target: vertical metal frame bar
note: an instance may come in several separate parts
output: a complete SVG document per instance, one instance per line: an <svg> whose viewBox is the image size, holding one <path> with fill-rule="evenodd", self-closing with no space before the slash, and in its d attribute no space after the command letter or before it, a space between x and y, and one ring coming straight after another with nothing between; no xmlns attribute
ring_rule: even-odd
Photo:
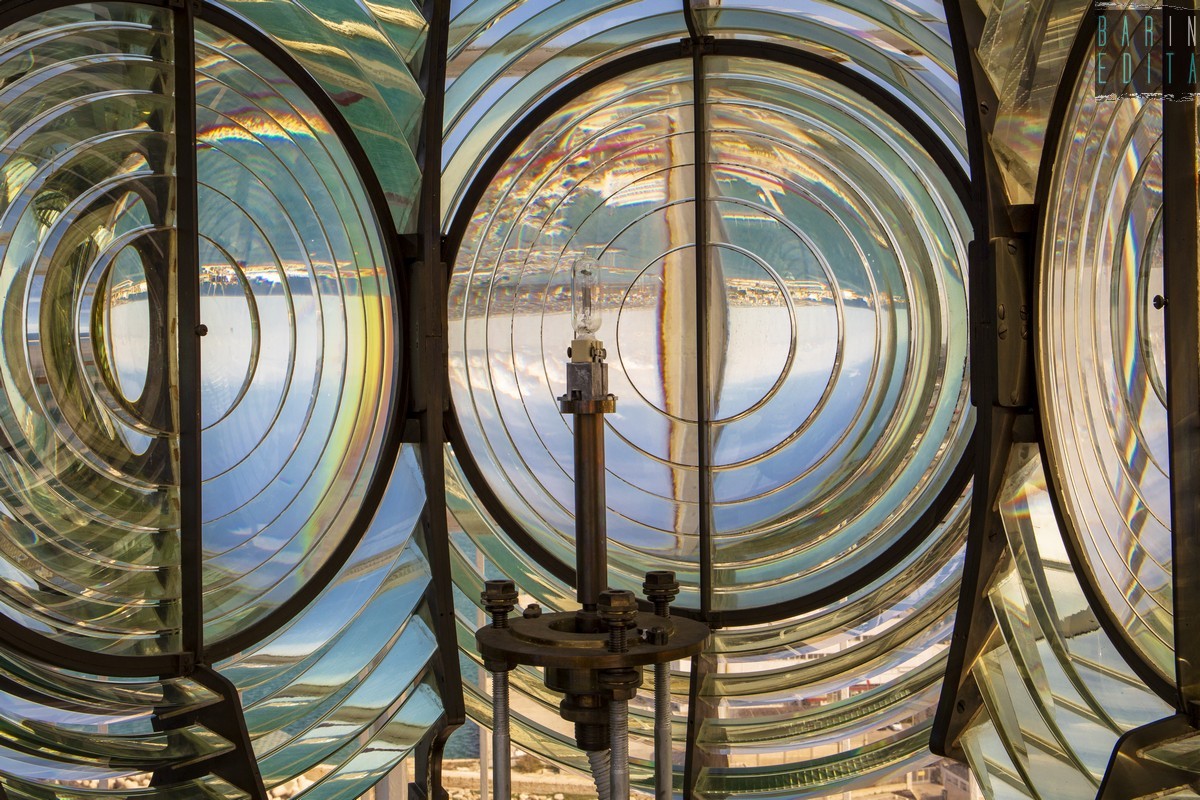
<svg viewBox="0 0 1200 800"><path fill-rule="evenodd" d="M175 243L176 253L174 268L177 319L178 398L181 602L183 650L198 664L204 659L201 435L201 344L199 275L198 174L196 149L195 36L195 6L190 2L174 3L173 14L175 101Z"/></svg>
<svg viewBox="0 0 1200 800"><path fill-rule="evenodd" d="M962 103L972 187L967 206L974 234L968 250L971 387L972 401L976 408L974 483L967 540L967 551L951 645L929 746L934 753L963 760L957 749L957 737L979 710L978 692L959 694L970 678L970 667L994 623L983 594L1002 552L1003 538L995 535L991 511L1011 442L1012 413L997 407L998 392L996 366L998 357L995 340L994 309L988 241L1007 220L999 218L1007 209L995 186L994 171L985 142L993 119L988 114L997 107L994 96L980 97L980 93L991 89L975 57L975 46L981 39L984 21L982 9L969 0L944 0Z"/></svg>
<svg viewBox="0 0 1200 800"><path fill-rule="evenodd" d="M697 373L698 468L700 475L697 500L700 507L697 532L700 541L699 574L701 619L707 620L712 609L712 579L713 563L712 540L711 387L709 344L710 266L710 233L708 199L708 153L705 57L704 39L692 39L691 46L693 81L693 128L696 248L695 253L695 294Z"/></svg>
<svg viewBox="0 0 1200 800"><path fill-rule="evenodd" d="M1196 728L1200 714L1200 541L1197 537L1200 524L1200 363L1196 349L1200 340L1198 276L1200 261L1197 180L1197 137L1196 100L1163 100L1163 206L1164 280L1166 336L1169 462L1171 481L1173 611L1177 701L1180 712L1187 714ZM1196 0L1174 0L1182 15L1194 15Z"/></svg>
<svg viewBox="0 0 1200 800"><path fill-rule="evenodd" d="M429 26L420 81L426 97L418 157L422 167L417 240L418 260L411 265L412 303L410 341L413 351L412 414L419 424L421 466L426 488L426 503L423 521L425 552L433 577L426 596L438 645L438 660L433 665L444 708L440 726L434 728L418 754L417 791L439 799L446 796L441 777L444 747L451 734L465 722L465 707L457 638L447 517L444 454L448 397L447 312L448 269L441 230L441 178L444 104L450 0L426 0L422 9Z"/></svg>
<svg viewBox="0 0 1200 800"><path fill-rule="evenodd" d="M698 513L700 619L707 621L712 611L713 579L711 433L709 355L709 292L710 288L708 182L707 90L704 59L705 48L693 0L683 0L683 11L689 35L686 43L691 55L693 84L693 156L695 232L695 295L697 374L698 480ZM694 797L703 760L698 741L704 715L701 696L710 659L703 654L692 657L688 693L685 757L682 792L684 798Z"/></svg>
<svg viewBox="0 0 1200 800"><path fill-rule="evenodd" d="M199 721L234 745L234 750L208 763L197 763L196 768L218 774L258 800L267 798L250 740L240 699L232 683L209 667L205 651L203 606L202 465L201 337L206 333L200 318L200 282L196 90L195 23L199 1L172 2L174 54L175 228L175 257L172 277L176 320L178 382L177 402L179 446L181 628L185 667L196 680L223 695L221 704L201 712ZM170 783L174 771L155 772L154 784Z"/></svg>

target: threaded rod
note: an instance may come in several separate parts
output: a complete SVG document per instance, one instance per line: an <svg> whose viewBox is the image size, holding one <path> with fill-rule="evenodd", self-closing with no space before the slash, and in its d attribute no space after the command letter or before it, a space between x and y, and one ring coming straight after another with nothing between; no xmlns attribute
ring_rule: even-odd
<svg viewBox="0 0 1200 800"><path fill-rule="evenodd" d="M598 793L598 800L611 800L610 750L593 750L586 753L591 767L593 779Z"/></svg>
<svg viewBox="0 0 1200 800"><path fill-rule="evenodd" d="M673 800L673 778L670 673L670 663L661 663L654 666L655 718L654 758L655 772L656 800Z"/></svg>
<svg viewBox="0 0 1200 800"><path fill-rule="evenodd" d="M630 779L628 753L628 702L614 699L610 704L611 755L610 764L611 788L610 796L611 800L629 800Z"/></svg>
<svg viewBox="0 0 1200 800"><path fill-rule="evenodd" d="M510 765L510 720L508 671L492 672L493 728L492 748L493 772L493 800L511 800Z"/></svg>

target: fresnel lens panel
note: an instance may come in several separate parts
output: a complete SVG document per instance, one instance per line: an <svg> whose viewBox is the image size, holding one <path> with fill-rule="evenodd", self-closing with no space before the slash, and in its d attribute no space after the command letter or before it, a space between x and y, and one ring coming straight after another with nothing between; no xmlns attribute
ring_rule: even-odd
<svg viewBox="0 0 1200 800"><path fill-rule="evenodd" d="M1139 655L1165 677L1173 673L1170 501L1164 315L1153 299L1163 295L1162 101L1127 97L1118 103L1096 99L1094 63L1076 77L1047 206L1047 228L1039 278L1042 296L1038 367L1046 424L1047 453L1062 500L1064 519L1105 604Z"/></svg>
<svg viewBox="0 0 1200 800"><path fill-rule="evenodd" d="M421 742L433 748L466 708L486 724L510 685L513 742L559 763L619 774L698 798L819 796L888 784L899 773L932 764L930 730L972 764L988 796L1093 796L1117 735L1165 713L1152 697L1176 675L1177 545L1171 534L1179 406L1171 403L1164 252L1172 250L1161 101L1097 102L1077 2L652 0L593 2L221 0L75 3L0 1L0 731L0 797L359 797ZM988 264L979 298L1034 285L1029 398L979 398L988 429L972 447L966 265L973 233L1042 243L1026 264ZM500 577L483 600L498 619L514 601L548 636L602 636L607 668L497 659L517 634L474 635L484 581ZM674 621L624 641L622 624L655 619L626 592L669 595L679 579ZM624 666L653 666L657 700L608 684ZM609 572L592 573L574 551L597 530ZM982 304L975 352L990 357L993 311ZM978 705L953 725L945 698L962 689ZM982 131L971 158L992 168L967 181L967 136ZM975 606L955 620L962 572L983 576L961 596ZM405 303L413 297L412 376ZM467 668L459 687L455 624Z"/></svg>
<svg viewBox="0 0 1200 800"><path fill-rule="evenodd" d="M676 613L707 619L716 629L703 656L675 674L675 780L706 796L817 794L876 783L923 758L957 591L969 495L966 454L973 425L967 387L966 218L959 158L945 147L959 132L934 91L946 75L925 71L907 96L928 101L914 114L863 76L882 66L877 42L786 21L801 14L734 2L698 17L718 39L702 55L663 45L549 90L543 84L597 28L557 19L556 49L531 49L508 63L542 60L539 69L511 70L493 61L491 84L465 30L456 51L477 80L451 93L501 91L542 102L507 118L515 130L494 134L502 105L483 112L477 130L467 131L466 98L457 105L447 145L461 151L493 136L485 167L456 197L464 201L449 229L456 251L449 292L450 376L456 422L449 503L463 531L456 582L465 599L479 597L483 579L506 575L547 610L570 608L569 570L576 562L573 420L556 412L568 378L565 347L572 341L572 266L587 258L600 265L601 338L616 411L606 414L608 582L640 593L647 570L672 569L682 584ZM538 672L517 665L505 678L514 689L512 735L522 746L575 766L585 765ZM651 703L631 702L634 780L649 780ZM468 707L486 721L488 684L468 685ZM856 62L852 71L826 61L832 40L844 43ZM721 40L753 29L769 46ZM464 612L460 630L477 628L481 620ZM461 166L453 159L448 179L457 188ZM490 35L475 30L479 48L490 48ZM764 34L775 17L784 35ZM926 34L914 54L938 40ZM863 22L847 10L844 26Z"/></svg>
<svg viewBox="0 0 1200 800"><path fill-rule="evenodd" d="M965 573L975 579L962 601L934 738L939 750L969 761L985 797L1044 797L1112 800L1196 796L1194 701L1192 534L1196 494L1190 462L1195 460L1196 298L1195 96L1141 95L1107 73L1107 55L1096 55L1100 21L1134 31L1191 19L1193 12L1151 4L1090 4L1073 2L960 3L963 64L973 62L980 137L974 154L986 167L974 178L981 211L976 234L990 237L994 282L981 304L995 302L995 345L975 365L997 377L979 384L995 394L981 418L992 432L976 483L993 487L973 521ZM1162 50L1118 33L1116 59L1151 73ZM1012 317L1013 300L1021 306L1021 342L1012 341ZM1017 363L1027 360L1036 385L1027 391Z"/></svg>
<svg viewBox="0 0 1200 800"><path fill-rule="evenodd" d="M668 61L603 84L561 110L526 139L485 193L467 229L451 283L452 386L465 446L508 513L548 551L561 555L572 548L571 429L552 409L564 383L563 348L572 337L569 298L570 263L591 254L601 264L605 338L611 364L610 390L621 400L609 421L609 531L619 583L635 584L648 563L673 568L684 578L683 604L699 607L700 517L710 514L715 543L714 608L751 609L814 594L856 572L892 546L943 493L968 441L964 280L960 269L965 219L949 182L917 142L863 98L802 69L741 57L708 59L704 180L708 181L707 399L698 401L694 102L690 62ZM711 502L701 503L701 482L710 482ZM708 437L706 466L700 467L701 437Z"/></svg>
<svg viewBox="0 0 1200 800"><path fill-rule="evenodd" d="M407 752L441 712L425 676L433 638L413 613L428 579L408 541L422 500L412 452L398 450L391 420L402 407L398 294L387 240L390 218L369 187L369 167L328 114L330 99L289 79L279 45L257 47L221 28L220 19L253 31L240 19L125 3L62 6L26 17L0 4L0 130L0 606L15 652L0 657L2 725L7 726L0 781L12 796L42 796L67 786L121 793L153 783L164 796L234 796L257 788L231 773L228 754L254 741L268 786L327 778L343 792L364 790ZM217 706L228 720L243 715L233 685L243 691L250 738L243 741L200 709ZM188 441L182 420L188 395L199 398L200 430ZM194 330L181 328L181 309L194 300L202 323ZM376 616L384 603L393 608L365 637L355 619ZM285 710L281 698L310 695L303 713ZM198 500L203 516L190 530L183 507ZM104 678L111 675L186 674L174 680ZM205 650L195 653L190 625L202 625ZM200 483L182 479L197 451ZM367 676L372 658L387 666L387 678ZM213 658L236 684L208 675ZM202 661L194 681L182 657ZM213 773L184 766L210 759ZM199 355L198 385L187 373ZM188 571L201 577L189 596Z"/></svg>
<svg viewBox="0 0 1200 800"><path fill-rule="evenodd" d="M123 7L106 23L85 10L64 10L4 31L3 168L0 227L3 232L3 402L4 608L6 616L76 647L122 653L178 651L180 644L177 436L172 421L172 373L164 368L174 347L167 300L173 273L173 154L171 84L174 59L169 14Z"/></svg>

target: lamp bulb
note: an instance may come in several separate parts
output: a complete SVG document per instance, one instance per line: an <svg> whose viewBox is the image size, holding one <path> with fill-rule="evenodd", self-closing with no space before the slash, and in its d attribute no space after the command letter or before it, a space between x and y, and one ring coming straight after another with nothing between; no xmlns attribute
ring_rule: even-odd
<svg viewBox="0 0 1200 800"><path fill-rule="evenodd" d="M601 268L594 259L580 257L575 260L572 267L571 288L572 321L576 339L585 339L594 338L602 323L601 293L600 280Z"/></svg>

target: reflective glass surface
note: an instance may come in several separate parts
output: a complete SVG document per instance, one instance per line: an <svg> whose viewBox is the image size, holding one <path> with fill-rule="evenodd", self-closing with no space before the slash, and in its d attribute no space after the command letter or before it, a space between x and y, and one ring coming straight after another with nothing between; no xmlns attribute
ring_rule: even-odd
<svg viewBox="0 0 1200 800"><path fill-rule="evenodd" d="M564 392L566 349L572 338L569 290L571 260L582 253L600 256L604 321L598 335L608 346L610 390L618 397L617 413L608 416L608 536L615 545L609 562L638 583L646 560L678 571L686 588L683 602L697 606L698 443L696 425L694 282L694 182L690 62L679 60L649 67L607 83L570 104L532 134L479 203L452 273L449 308L451 385L455 408L469 450L507 510L565 563L574 563L572 434L569 420L558 414L556 397Z"/></svg>
<svg viewBox="0 0 1200 800"><path fill-rule="evenodd" d="M432 683L430 664L437 646L422 607L422 598L430 583L430 568L412 536L425 498L415 451L406 446L398 460L382 503L363 539L331 584L280 633L217 665L239 689L250 735L267 790L279 793L304 790L318 797L359 797L411 751L442 713L442 704Z"/></svg>
<svg viewBox="0 0 1200 800"><path fill-rule="evenodd" d="M52 668L7 654L0 657L0 726L4 741L0 748L0 784L9 797L76 797L75 792L127 797L132 789L140 789L145 797L200 797L233 796L234 790L224 782L207 779L161 786L155 792L148 789L151 771L159 767L177 765L232 750L231 743L199 724L190 724L168 733L158 724L159 715L178 715L213 703L217 696L190 679L115 679Z"/></svg>
<svg viewBox="0 0 1200 800"><path fill-rule="evenodd" d="M802 50L836 61L863 75L883 92L890 93L917 112L952 150L965 153L965 139L957 79L943 3L938 0L857 0L851 3L834 0L691 0L701 32L720 38L761 41Z"/></svg>
<svg viewBox="0 0 1200 800"><path fill-rule="evenodd" d="M485 577L512 577L523 594L550 611L573 607L574 592L520 546L528 535L562 564L574 564L572 431L557 403L571 339L571 264L592 257L600 266L603 339L616 412L605 416L610 584L639 590L645 569L673 568L684 585L678 603L700 607L701 527L713 530L712 607L722 611L771 608L780 620L719 630L701 663L701 698L688 706L689 663L674 664L675 770L682 772L689 716L696 717L697 792L705 796L811 797L883 783L931 762L927 745L952 623L970 490L954 477L974 424L968 401L965 242L969 226L955 187L927 147L945 146L963 161L956 87L940 11L906 23L900 13L823 8L828 20L795 9L697 4L705 33L754 35L846 61L861 74L894 74L904 57L916 80L902 82L899 94L932 129L915 135L868 98L833 81L784 64L749 57L706 56L703 96L697 98L691 60L668 57L597 83L549 112L535 105L555 89L606 59L655 42L671 10L648 15L639 33L607 51L574 49L581 11L567 4L454 4L443 186L448 223L466 224L449 285L451 393L461 438L446 452L460 646L473 662L464 669L468 714L490 722L490 680L474 652L473 630L484 622L477 599ZM576 768L587 767L540 674L512 671L513 740L521 747ZM651 706L649 691L631 704L632 774L644 787L651 781ZM851 586L842 597L799 616L774 609L836 584ZM472 174L507 134L512 151L495 175ZM913 46L901 58L879 44L899 29ZM516 38L557 20L559 38ZM482 192L473 208L458 207L470 178ZM897 545L921 520L929 535Z"/></svg>
<svg viewBox="0 0 1200 800"><path fill-rule="evenodd" d="M1162 291L1162 100L1130 98L1115 102L1095 98L1094 60L1085 60L1066 118L1045 212L1045 234L1038 279L1037 367L1051 482L1059 493L1067 528L1108 613L1144 660L1165 676L1174 675L1171 610L1171 540L1163 311L1154 307L1154 297Z"/></svg>
<svg viewBox="0 0 1200 800"><path fill-rule="evenodd" d="M965 265L966 216L947 179L917 142L876 106L825 78L785 65L744 58L706 59L709 232L708 265L713 286L708 322L714 552L717 609L764 605L820 590L882 556L945 491L974 424L968 404Z"/></svg>
<svg viewBox="0 0 1200 800"><path fill-rule="evenodd" d="M217 4L245 19L285 48L321 85L350 124L386 194L395 225L401 233L415 232L417 224L416 200L422 173L416 155L424 98L417 81L428 25L418 6L410 0L306 0L298 2L250 0L217 0Z"/></svg>
<svg viewBox="0 0 1200 800"><path fill-rule="evenodd" d="M986 22L978 52L980 63L999 102L995 115L995 125L989 141L1001 173L1009 201L1014 204L1033 203L1051 109L1080 21L1089 4L1082 0L1000 0L988 4Z"/></svg>
<svg viewBox="0 0 1200 800"><path fill-rule="evenodd" d="M20 345L5 347L4 466L6 548L3 592L10 615L79 646L119 652L152 652L177 646L178 549L173 385L172 286L172 165L170 17L147 9L114 4L98 11L65 8L5 31L4 189L1 224L6 233L1 321ZM210 640L248 624L290 596L346 534L360 509L353 501L371 482L397 382L394 313L380 232L353 167L314 105L252 49L202 23L197 30L197 104L202 316L209 330L202 347L203 452L207 612Z"/></svg>
<svg viewBox="0 0 1200 800"><path fill-rule="evenodd" d="M711 661L701 686L699 740L702 768L696 792L711 796L734 794L781 798L822 795L890 784L899 775L932 763L927 740L940 689L958 595L969 497L967 493L919 555L827 610L760 626L723 629L715 633L707 655Z"/></svg>
<svg viewBox="0 0 1200 800"><path fill-rule="evenodd" d="M1065 549L1046 485L1042 461L1036 445L1016 444L1010 456L998 506L1009 548L987 594L997 625L989 644L971 668L984 700L985 712L976 727L963 736L963 745L988 800L1012 796L1017 783L1036 797L1094 798L1118 737L1128 730L1171 714L1171 710L1136 677L1119 655L1088 604ZM1007 753L1008 764L1000 763L998 749Z"/></svg>
<svg viewBox="0 0 1200 800"><path fill-rule="evenodd" d="M316 103L261 51L205 21L195 21L196 141L177 145L173 12L126 3L73 6L34 16L0 30L0 387L0 525L0 610L27 627L74 646L123 655L175 652L180 646L179 446L177 286L195 280L200 289L202 468L202 528L205 625L208 644L230 638L305 590L315 596L275 633L218 665L238 691L254 751L237 756L235 742L209 727L212 708L232 702L193 679L115 679L0 654L0 781L8 797L242 798L244 792L205 770L218 757L257 758L272 796L359 797L414 748L443 713L429 664L437 648L422 598L430 582L428 563L411 537L426 497L413 449L384 464L384 437L398 400L399 330L383 221L376 220L360 166ZM177 260L180 198L175 166L194 147L198 170L200 272L185 271ZM417 59L425 25L413 6L372 8L393 52ZM363 536L332 582L318 592L309 582L337 546ZM164 780L163 770L187 765L200 777ZM229 721L243 711L226 706L218 712ZM370 501L376 483L384 481L381 501Z"/></svg>
<svg viewBox="0 0 1200 800"><path fill-rule="evenodd" d="M473 174L498 141L540 102L566 82L603 67L606 62L648 46L676 43L688 34L680 0L597 0L583 4L546 0L455 0L451 5L444 124L442 189L444 225L448 226Z"/></svg>

